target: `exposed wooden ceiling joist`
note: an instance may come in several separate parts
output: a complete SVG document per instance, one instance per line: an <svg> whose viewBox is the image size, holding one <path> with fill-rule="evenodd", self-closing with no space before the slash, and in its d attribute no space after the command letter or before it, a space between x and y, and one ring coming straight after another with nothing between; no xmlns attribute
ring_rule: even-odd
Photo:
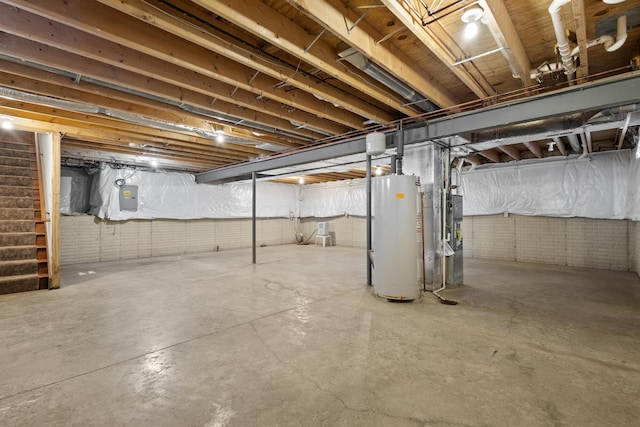
<svg viewBox="0 0 640 427"><path fill-rule="evenodd" d="M502 51L513 70L515 75L519 77L525 87L533 85L534 81L530 78L531 62L528 56L503 0L479 0L479 4L483 7L484 11L483 17L495 39L505 48Z"/></svg>
<svg viewBox="0 0 640 427"><path fill-rule="evenodd" d="M342 124L355 128L362 128L362 119L354 117L356 113L363 117L369 117L373 113L379 116L391 119L386 112L376 110L376 108L346 93L323 82L305 75L294 68L280 64L262 54L257 47L251 50L246 46L237 46L233 40L219 33L213 34L175 17L141 0L100 0L100 2L178 36L247 66L263 74L252 79L251 86L258 88L267 88L274 86L274 82L266 77L274 78L280 82L285 82L302 91L298 92L294 91L287 94L292 105L299 109L299 104L305 105L311 101L320 106L316 112L320 117L332 120L340 119ZM345 111L337 111L332 103L340 104ZM327 102L319 103L309 96L319 97ZM265 92L265 96L269 96L269 92Z"/></svg>
<svg viewBox="0 0 640 427"><path fill-rule="evenodd" d="M577 43L579 50L579 64L577 68L577 78L585 78L589 73L587 39L585 0L571 0L575 24Z"/></svg>
<svg viewBox="0 0 640 427"><path fill-rule="evenodd" d="M312 5L304 0L287 0L287 2L316 21L333 34L339 37L346 43L355 48L366 57L379 65L404 83L413 88L438 106L445 108L458 104L459 100L445 88L423 73L409 58L393 46L375 43L383 37L372 28L363 29L367 26L366 21L356 22L359 16L353 16L354 12L349 10L340 3L323 0L315 0ZM376 37L371 36L376 33Z"/></svg>
<svg viewBox="0 0 640 427"><path fill-rule="evenodd" d="M540 146L533 142L524 142L524 144L530 152L534 154L537 158L542 158L542 151L540 147Z"/></svg>
<svg viewBox="0 0 640 427"><path fill-rule="evenodd" d="M499 163L501 162L501 158L500 154L497 150L493 149L489 149L491 150L484 150L480 152L479 153L479 154L495 163Z"/></svg>
<svg viewBox="0 0 640 427"><path fill-rule="evenodd" d="M418 40L428 48L441 61L450 68L451 72L455 74L475 95L481 98L493 95L495 91L482 75L473 68L467 68L452 65L463 56L456 44L447 32L440 25L424 26L407 5L406 0L380 0L406 28L414 34Z"/></svg>
<svg viewBox="0 0 640 427"><path fill-rule="evenodd" d="M414 115L416 110L407 106L399 97L391 96L389 90L383 90L369 84L347 69L337 61L338 55L333 47L321 39L312 44L316 36L309 34L299 25L283 16L267 5L246 0L238 0L231 3L218 0L194 0L194 2L213 12L243 29L266 40L315 67L340 80L349 84L352 88L370 96L406 115ZM382 117L367 116L369 119L381 122L387 122L393 118L386 115Z"/></svg>
<svg viewBox="0 0 640 427"><path fill-rule="evenodd" d="M76 85L64 77L42 71L27 68L28 74L40 74L43 80L36 80L18 75L0 72L0 86L6 87L53 98L82 103L88 106L99 105L108 111L116 111L124 114L157 120L161 123L170 123L200 129L212 129L211 122L200 116L185 111L177 107L160 107L144 105L144 98L137 103L128 102L108 95L112 92L118 92L105 88L96 88L85 82L80 82ZM221 124L220 129L224 130L226 135L245 139L257 143L269 143L286 147L304 145L303 140L298 144L286 143L282 144L277 139L263 134L259 137L254 135L249 132L240 134L239 129L224 128ZM0 61L2 69L22 67L20 65ZM77 89L81 84L84 90ZM136 96L130 95L131 99Z"/></svg>
<svg viewBox="0 0 640 427"><path fill-rule="evenodd" d="M519 161L517 160L521 160L521 155L518 149L513 145L506 145L502 146L497 147L503 152L508 155L514 160Z"/></svg>
<svg viewBox="0 0 640 427"><path fill-rule="evenodd" d="M296 127L287 121L277 122L268 119L266 115L229 102L221 101L216 98L163 82L70 53L4 33L0 33L0 44L4 53L10 55L58 69L70 72L76 71L83 76L167 99L190 106L194 106L210 111L215 103L215 111L226 115L276 128L304 135L323 137L302 128L296 132ZM282 136L283 142L295 140Z"/></svg>
<svg viewBox="0 0 640 427"><path fill-rule="evenodd" d="M275 102L265 102L246 90L218 80L140 52L66 26L8 6L0 4L0 24L5 31L58 49L98 61L170 84L175 84L206 95L212 95L220 100L258 111L263 111L279 118L284 118L335 134L343 133L350 129L331 121L319 118L316 114L297 110L293 107L289 108L282 108L282 98ZM173 57L172 49L168 48L164 56ZM322 102L315 100L318 105ZM318 139L323 136L318 134ZM359 119L356 123L362 123ZM217 68L219 64L212 68Z"/></svg>
<svg viewBox="0 0 640 427"><path fill-rule="evenodd" d="M254 82L255 70L221 56L192 43L187 43L182 39L102 5L91 4L82 0L8 0L8 2L27 11L58 22L62 22L86 33L82 34L76 33L69 28L55 28L55 38L51 40L51 24L43 20L38 22L32 17L22 18L22 22L31 21L34 34L25 34L15 21L20 20L20 13L14 9L3 11L7 24L11 23L16 33L49 45L59 47L54 40L59 39L75 53L155 78L168 83L180 82L183 86L200 93L209 93L217 98L253 109L260 110L282 117L286 111L292 120L334 133L344 133L348 128L338 126L326 129L319 117L326 116L327 103L319 100L309 94L299 94L295 97L289 92L277 88L280 80L258 76L258 83ZM346 110L340 119L354 129L362 127L362 118ZM264 102L255 96L271 99L291 108L284 108ZM302 97L305 102L298 102Z"/></svg>
<svg viewBox="0 0 640 427"><path fill-rule="evenodd" d="M209 151L213 153L218 152L218 156L221 161L231 162L251 159L268 152L251 147L242 146L226 143L224 147L212 140L163 130L155 130L149 134L149 129L143 126L122 122L114 119L98 117L92 114L71 112L49 107L40 106L19 101L0 100L0 113L48 124L45 129L54 128L63 133L88 140L109 141L120 141L127 144L132 143L140 146L157 144L163 148L174 147L187 150L192 148L197 153L203 153Z"/></svg>

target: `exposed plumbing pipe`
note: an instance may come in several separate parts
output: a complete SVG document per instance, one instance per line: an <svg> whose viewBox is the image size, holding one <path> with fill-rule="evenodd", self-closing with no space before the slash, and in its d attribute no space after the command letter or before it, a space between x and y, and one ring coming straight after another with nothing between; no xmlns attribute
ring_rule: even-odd
<svg viewBox="0 0 640 427"><path fill-rule="evenodd" d="M604 35L592 40L587 43L587 48L602 44L607 52L613 52L619 49L625 42L627 38L627 19L626 15L620 15L617 20L617 33L615 38L609 35ZM579 46L576 46L571 53L574 58L579 52Z"/></svg>
<svg viewBox="0 0 640 427"><path fill-rule="evenodd" d="M620 48L625 42L627 38L627 19L626 15L621 15L617 21L617 33L615 43L609 45L605 42L605 48L608 52L612 52Z"/></svg>
<svg viewBox="0 0 640 427"><path fill-rule="evenodd" d="M404 132L402 126L402 121L397 126L397 138L396 147L397 145L396 162L397 160L396 171L397 175L403 175L403 167L404 145Z"/></svg>
<svg viewBox="0 0 640 427"><path fill-rule="evenodd" d="M551 17L557 41L559 54L560 54L565 72L567 76L568 80L573 80L575 77L576 68L570 48L568 39L561 19L560 12L561 7L571 2L571 0L553 0L548 9L549 13Z"/></svg>
<svg viewBox="0 0 640 427"><path fill-rule="evenodd" d="M586 138L584 138L582 142L582 146L583 152L578 158L578 160L582 159L588 156L588 150L586 140ZM575 139L576 136L572 134L571 137L572 135ZM576 139L577 141L577 138Z"/></svg>
<svg viewBox="0 0 640 427"><path fill-rule="evenodd" d="M439 302L448 305L458 305L456 301L447 299L438 294L446 289L446 262L445 247L450 239L450 234L446 233L446 223L447 195L450 185L450 172L448 168L451 163L450 150L448 150L448 155L446 158L443 156L441 164L444 170L443 177L444 181L441 190L441 206L439 210L439 216L441 227L441 260L441 275L442 273L441 287L430 292L438 298Z"/></svg>
<svg viewBox="0 0 640 427"><path fill-rule="evenodd" d="M530 78L535 81L541 75L563 70L563 65L560 63L552 63L546 62L536 68L530 70Z"/></svg>
<svg viewBox="0 0 640 427"><path fill-rule="evenodd" d="M571 146L572 150L577 152L580 151L581 145L576 135L574 134L569 134L567 137L568 140Z"/></svg>

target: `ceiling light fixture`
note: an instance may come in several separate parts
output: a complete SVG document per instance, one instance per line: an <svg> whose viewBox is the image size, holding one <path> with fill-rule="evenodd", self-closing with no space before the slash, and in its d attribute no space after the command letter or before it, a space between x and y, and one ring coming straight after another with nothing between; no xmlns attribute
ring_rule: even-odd
<svg viewBox="0 0 640 427"><path fill-rule="evenodd" d="M8 120L3 120L1 125L2 129L6 130L10 130L13 129L13 124Z"/></svg>
<svg viewBox="0 0 640 427"><path fill-rule="evenodd" d="M305 182L305 181L304 177L300 177L298 181L299 184L304 184Z"/></svg>
<svg viewBox="0 0 640 427"><path fill-rule="evenodd" d="M464 30L464 37L467 39L471 39L475 37L478 33L478 21L480 21L482 17L484 12L482 8L476 6L469 8L463 13L461 18L464 23L467 24Z"/></svg>
<svg viewBox="0 0 640 427"><path fill-rule="evenodd" d="M150 162L150 165L154 168L158 167L158 161L154 159L153 158Z"/></svg>
<svg viewBox="0 0 640 427"><path fill-rule="evenodd" d="M225 140L225 136L223 131L216 131L216 136L215 138L217 143L223 143Z"/></svg>
<svg viewBox="0 0 640 427"><path fill-rule="evenodd" d="M376 175L378 176L382 175L383 171L382 168L378 167L376 169Z"/></svg>
<svg viewBox="0 0 640 427"><path fill-rule="evenodd" d="M555 151L554 150L555 141L551 141L547 143L548 147L548 151L551 152Z"/></svg>

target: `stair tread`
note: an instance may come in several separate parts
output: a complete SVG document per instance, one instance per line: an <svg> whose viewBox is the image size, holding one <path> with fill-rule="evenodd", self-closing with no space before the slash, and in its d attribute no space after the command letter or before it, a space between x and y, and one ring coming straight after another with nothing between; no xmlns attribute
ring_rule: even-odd
<svg viewBox="0 0 640 427"><path fill-rule="evenodd" d="M10 281L23 279L36 278L38 277L38 273L34 273L32 274L21 275L9 276L4 276L0 277L0 283L3 282L10 282Z"/></svg>
<svg viewBox="0 0 640 427"><path fill-rule="evenodd" d="M33 231L29 231L27 232L0 232L0 234L9 235L33 235L37 234Z"/></svg>
<svg viewBox="0 0 640 427"><path fill-rule="evenodd" d="M28 263L36 263L38 262L34 259L21 259L17 260L0 260L0 264L1 264L8 265L6 264L14 265L18 265Z"/></svg>

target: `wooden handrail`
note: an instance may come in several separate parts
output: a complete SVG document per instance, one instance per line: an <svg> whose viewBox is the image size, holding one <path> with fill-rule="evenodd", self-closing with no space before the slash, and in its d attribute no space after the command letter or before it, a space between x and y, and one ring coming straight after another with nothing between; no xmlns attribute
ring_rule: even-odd
<svg viewBox="0 0 640 427"><path fill-rule="evenodd" d="M41 157L39 146L36 133L33 133L34 144L35 148L37 170L38 182L38 187L40 203L40 222L49 222L50 220L46 210L45 195L43 188L42 166ZM47 231L45 225L44 230L45 240L47 248L47 275L51 281L51 271L49 263L48 254L49 254L48 247L48 240Z"/></svg>

